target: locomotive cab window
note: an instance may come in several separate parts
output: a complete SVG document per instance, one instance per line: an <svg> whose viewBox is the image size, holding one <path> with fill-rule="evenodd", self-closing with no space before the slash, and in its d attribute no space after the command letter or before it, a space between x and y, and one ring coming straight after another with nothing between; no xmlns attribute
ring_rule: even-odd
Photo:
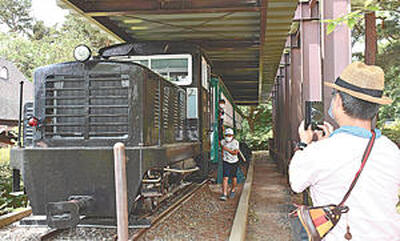
<svg viewBox="0 0 400 241"><path fill-rule="evenodd" d="M164 77L166 79L175 84L183 86L184 85L190 85L192 82L192 56L189 54L168 54L164 55L138 56L131 56L122 58L117 58L118 60L127 61L131 61L145 66Z"/></svg>

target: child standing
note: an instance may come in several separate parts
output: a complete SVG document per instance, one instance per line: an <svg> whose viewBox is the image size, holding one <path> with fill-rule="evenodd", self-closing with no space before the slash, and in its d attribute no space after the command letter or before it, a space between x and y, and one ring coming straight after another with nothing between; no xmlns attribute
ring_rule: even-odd
<svg viewBox="0 0 400 241"><path fill-rule="evenodd" d="M222 189L223 193L220 198L222 201L226 201L228 196L228 182L229 178L232 178L232 188L229 193L229 198L233 198L235 195L237 183L237 179L236 175L239 162L238 154L239 152L239 143L234 137L234 133L231 128L227 128L225 132L225 137L220 143L222 148L223 162L223 182Z"/></svg>

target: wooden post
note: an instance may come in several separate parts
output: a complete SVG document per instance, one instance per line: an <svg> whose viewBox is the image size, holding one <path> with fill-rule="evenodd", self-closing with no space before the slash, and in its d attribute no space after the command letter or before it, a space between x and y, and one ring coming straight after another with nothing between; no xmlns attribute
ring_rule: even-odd
<svg viewBox="0 0 400 241"><path fill-rule="evenodd" d="M370 12L372 13L366 13L365 16L365 26L366 30L365 35L365 63L369 65L375 65L376 60L377 46L377 40L376 23L376 19L375 12Z"/></svg>
<svg viewBox="0 0 400 241"><path fill-rule="evenodd" d="M323 78L324 82L335 82L336 79L347 65L351 63L351 30L344 24L337 26L333 32L329 34L326 33L326 27L329 23L324 23L323 34ZM319 1L322 5L323 13L322 19L335 19L349 13L351 9L351 0L332 0L330 1ZM324 98L325 120L335 125L336 122L329 117L328 112L332 96L331 94L332 88L324 85Z"/></svg>
<svg viewBox="0 0 400 241"><path fill-rule="evenodd" d="M368 65L374 65L376 64L377 44L377 40L376 21L376 17L375 12L365 13L365 63ZM372 128L375 128L378 120L378 115L377 115L373 118L372 123Z"/></svg>
<svg viewBox="0 0 400 241"><path fill-rule="evenodd" d="M116 201L117 219L118 237L118 241L128 241L128 216L127 193L127 188L126 167L125 145L119 142L114 145L114 165L115 179Z"/></svg>

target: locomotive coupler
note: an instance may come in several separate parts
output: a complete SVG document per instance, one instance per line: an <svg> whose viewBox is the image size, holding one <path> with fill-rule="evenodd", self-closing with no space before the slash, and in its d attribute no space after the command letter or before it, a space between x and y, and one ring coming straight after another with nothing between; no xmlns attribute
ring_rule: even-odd
<svg viewBox="0 0 400 241"><path fill-rule="evenodd" d="M49 202L46 207L47 211L47 222L48 226L52 228L63 229L69 228L76 227L84 216L81 216L93 202L94 200L92 196L70 196L67 201L53 202Z"/></svg>

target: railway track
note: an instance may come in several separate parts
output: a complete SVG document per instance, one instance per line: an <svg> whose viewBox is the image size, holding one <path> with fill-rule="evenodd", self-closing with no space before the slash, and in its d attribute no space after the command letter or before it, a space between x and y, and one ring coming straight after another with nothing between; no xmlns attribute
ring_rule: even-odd
<svg viewBox="0 0 400 241"><path fill-rule="evenodd" d="M63 229L50 229L50 230L40 235L40 240L43 241L50 239L54 237L63 231Z"/></svg>
<svg viewBox="0 0 400 241"><path fill-rule="evenodd" d="M192 183L186 186L181 190L176 193L176 195L169 198L164 201L165 203L158 208L150 214L146 215L146 217L151 223L151 228L144 228L136 230L132 233L130 229L130 240L136 240L159 223L167 218L174 213L174 211L178 210L180 206L189 200L210 180L207 179L200 183ZM0 218L2 226L0 228L17 222L23 218L30 215L32 211L30 208L8 216ZM36 233L37 240L45 241L47 240L51 240L60 234L62 236L65 229L51 229L43 231L38 229L35 233ZM27 227L21 227L15 226L19 229L23 229ZM101 228L94 225L93 224L92 228ZM78 226L78 228L85 228L85 224L82 227ZM34 227L30 227L31 230L35 229ZM107 233L109 229L105 229Z"/></svg>
<svg viewBox="0 0 400 241"><path fill-rule="evenodd" d="M191 184L197 186L192 187L191 190L173 202L174 203L164 210L157 214L152 217L148 217L151 219L151 227L149 228L145 228L141 229L132 235L129 240L132 241L139 239L142 236L147 232L153 228L173 214L174 212L178 210L180 206L191 199L196 193L198 191L210 180L208 178L201 183L199 184Z"/></svg>

